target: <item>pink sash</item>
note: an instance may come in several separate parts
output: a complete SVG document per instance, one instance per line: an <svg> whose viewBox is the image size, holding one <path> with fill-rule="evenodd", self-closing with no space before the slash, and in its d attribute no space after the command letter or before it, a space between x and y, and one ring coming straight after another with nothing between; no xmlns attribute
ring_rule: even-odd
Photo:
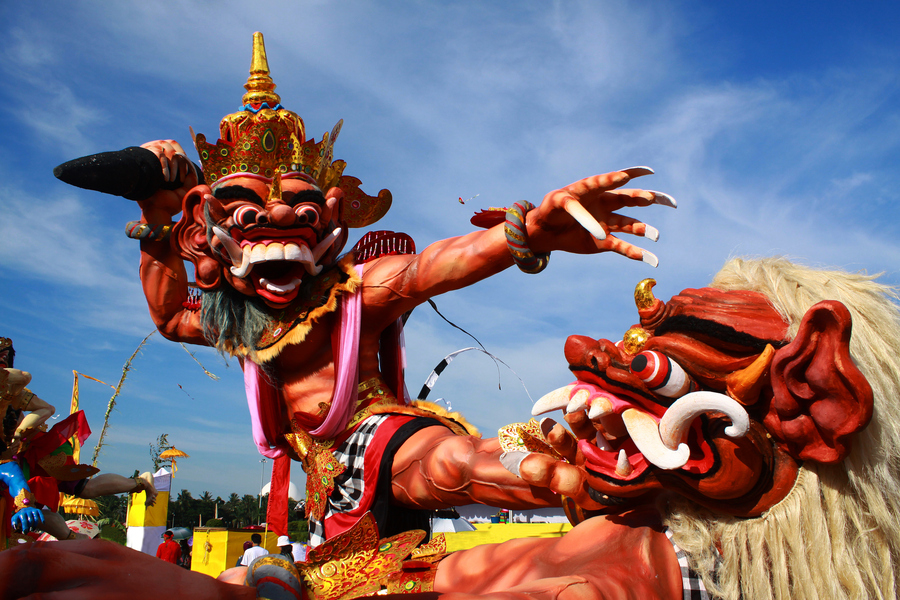
<svg viewBox="0 0 900 600"><path fill-rule="evenodd" d="M361 288L352 294L340 296L341 307L338 326L339 338L335 348L336 378L332 404L325 420L320 427L309 433L315 437L327 439L335 436L345 429L355 411L358 391L358 357L361 314ZM284 451L273 442L280 435L280 419L279 392L251 359L245 358L244 363L244 382L251 418L253 437L260 453L268 458L276 458L284 455ZM362 276L362 265L356 265L357 272Z"/></svg>

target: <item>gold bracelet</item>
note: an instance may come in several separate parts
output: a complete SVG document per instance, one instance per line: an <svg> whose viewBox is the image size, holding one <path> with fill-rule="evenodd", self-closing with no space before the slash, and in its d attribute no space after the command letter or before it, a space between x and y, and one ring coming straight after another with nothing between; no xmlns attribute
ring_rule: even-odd
<svg viewBox="0 0 900 600"><path fill-rule="evenodd" d="M28 394L22 397L27 399L26 403L18 408L21 410L28 410L28 406L29 406L36 395L32 391L27 388L23 388L23 394Z"/></svg>
<svg viewBox="0 0 900 600"><path fill-rule="evenodd" d="M14 499L14 504L17 510L20 510L26 507L30 507L37 508L34 506L35 502L34 495L23 487L19 493Z"/></svg>
<svg viewBox="0 0 900 600"><path fill-rule="evenodd" d="M138 476L134 476L133 479L137 488L131 493L137 493L145 491L145 481Z"/></svg>

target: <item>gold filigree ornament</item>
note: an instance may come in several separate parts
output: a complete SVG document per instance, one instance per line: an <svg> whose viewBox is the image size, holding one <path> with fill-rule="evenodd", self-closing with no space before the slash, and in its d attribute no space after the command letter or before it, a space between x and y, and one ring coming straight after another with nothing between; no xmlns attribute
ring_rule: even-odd
<svg viewBox="0 0 900 600"><path fill-rule="evenodd" d="M14 505L17 511L27 507L37 508L34 495L23 487L14 499Z"/></svg>
<svg viewBox="0 0 900 600"><path fill-rule="evenodd" d="M546 439L537 420L532 419L525 423L515 423L505 426L498 431L499 443L504 452L534 452L549 455L558 460L565 460L563 456L552 447Z"/></svg>
<svg viewBox="0 0 900 600"><path fill-rule="evenodd" d="M439 561L449 554L447 547L447 541L444 534L440 533L434 537L427 543L420 546L413 551L409 560L420 561L430 563L435 563Z"/></svg>
<svg viewBox="0 0 900 600"><path fill-rule="evenodd" d="M351 529L310 550L306 562L297 564L309 600L343 600L379 592L402 572L402 562L425 536L425 532L420 530L408 531L386 539L379 540L377 527L372 513L366 513Z"/></svg>
<svg viewBox="0 0 900 600"><path fill-rule="evenodd" d="M301 460L301 464L307 476L306 493L306 517L316 520L320 520L324 517L327 505L327 500L335 488L334 479L345 471L346 467L336 460L331 450L332 441L320 442L313 439L293 418L291 424L293 433L285 434L286 439Z"/></svg>
<svg viewBox="0 0 900 600"><path fill-rule="evenodd" d="M208 143L204 135L191 132L202 163L204 176L209 185L213 187L232 177L247 176L270 180L278 173L285 177L299 177L317 185L323 192L335 186L344 192L343 219L347 226L355 228L368 226L383 217L391 206L392 196L388 190L381 190L377 196L369 196L360 190L361 180L342 174L346 164L344 160L333 160L333 147L342 126L342 120L337 123L330 133L324 133L320 142L305 139L305 128L302 118L282 106L270 74L262 33L256 32L253 36L253 50L250 73L240 111L225 116L220 123L220 138L215 145Z"/></svg>

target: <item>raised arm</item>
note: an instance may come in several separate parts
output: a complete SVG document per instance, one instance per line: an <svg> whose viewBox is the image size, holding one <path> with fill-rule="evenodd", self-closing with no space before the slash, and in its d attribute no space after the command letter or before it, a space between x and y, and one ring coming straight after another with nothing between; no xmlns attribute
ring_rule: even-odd
<svg viewBox="0 0 900 600"><path fill-rule="evenodd" d="M615 233L627 233L657 240L659 231L638 220L616 214L616 210L626 207L642 207L657 203L674 207L674 200L665 194L637 189L619 189L633 178L652 173L648 168L638 167L587 178L547 194L539 206L525 214L523 245L536 256L556 250L585 254L611 251L656 266L657 260L653 254L616 237ZM478 231L459 237L438 241L425 248L420 254L382 257L367 264L364 274L364 302L371 316L382 319L386 324L433 296L470 285L501 271L514 263L502 223L484 231Z"/></svg>
<svg viewBox="0 0 900 600"><path fill-rule="evenodd" d="M206 345L199 319L199 310L191 310L185 307L188 297L188 279L183 260L169 233L169 236L150 235L140 240L141 248L140 278L151 316L160 333L168 339L197 344ZM190 189L197 185L198 180L193 166L178 143L172 140L151 142L141 147L151 150L159 157L164 177L170 189L160 189L147 199L138 202L142 211L141 222L149 227L151 231L160 231L167 226L171 232L174 216L181 212L183 198Z"/></svg>

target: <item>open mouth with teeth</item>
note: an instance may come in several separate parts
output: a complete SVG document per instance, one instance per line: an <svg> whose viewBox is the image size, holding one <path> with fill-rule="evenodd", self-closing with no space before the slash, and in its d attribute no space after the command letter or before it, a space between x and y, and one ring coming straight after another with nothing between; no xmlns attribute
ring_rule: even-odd
<svg viewBox="0 0 900 600"><path fill-rule="evenodd" d="M340 233L340 228L336 229L311 250L309 244L311 235L304 235L285 237L263 237L257 234L252 238L243 236L239 230L234 230L235 238L231 236L218 227L213 227L212 231L222 244L232 263L230 270L234 276L251 282L257 294L269 303L275 305L284 305L294 300L299 292L301 280L307 275L317 275L323 268L318 262Z"/></svg>
<svg viewBox="0 0 900 600"><path fill-rule="evenodd" d="M587 400L590 415L599 416L600 425L594 440L580 440L579 446L585 458L585 467L599 475L613 478L617 481L637 482L652 465L662 468L677 468L698 474L707 472L714 464L714 454L702 435L700 420L696 420L691 424L683 443L676 445L675 453L662 442L658 433L660 418L635 407L633 403L621 399L606 391L589 384L577 382L573 395L588 393ZM686 461L678 467L684 457L684 447L688 448Z"/></svg>
<svg viewBox="0 0 900 600"><path fill-rule="evenodd" d="M233 274L238 277L251 280L258 295L273 303L284 303L292 301L297 295L302 278L307 274L316 275L321 271L321 266L317 265L310 249L305 243L285 242L270 240L255 241L243 240L241 243L242 261L240 266L231 268Z"/></svg>
<svg viewBox="0 0 900 600"><path fill-rule="evenodd" d="M586 411L597 430L594 440L579 440L579 447L585 459L585 467L589 473L617 486L640 484L651 467L669 471L679 470L696 475L708 474L717 464L715 449L705 440L703 419L697 418L705 413L724 414L733 422L724 432L731 437L741 437L749 428L749 418L743 408L725 395L708 391L694 392L681 397L659 415L640 407L633 401L592 383L578 381L541 397L531 411L535 416L557 409L564 409L568 414L580 410Z"/></svg>

